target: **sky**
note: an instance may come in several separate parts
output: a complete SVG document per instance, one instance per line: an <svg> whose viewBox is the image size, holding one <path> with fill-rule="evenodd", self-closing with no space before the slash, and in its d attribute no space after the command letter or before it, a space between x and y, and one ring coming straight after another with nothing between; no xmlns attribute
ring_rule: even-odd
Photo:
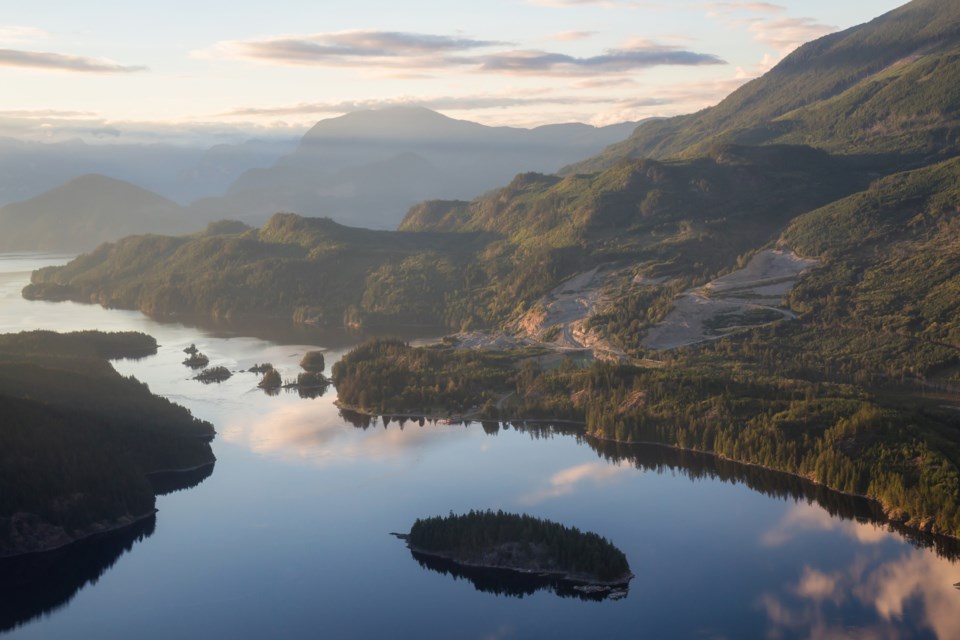
<svg viewBox="0 0 960 640"><path fill-rule="evenodd" d="M746 81L762 74L801 43L869 20L904 3L900 0L785 0L772 2L643 0L522 0L448 1L317 0L311 1L179 0L151 3L112 0L0 2L0 136L42 141L78 137L91 142L164 142L192 144L299 135L316 121L359 109L406 105L427 106L449 116L490 125L532 126L576 121L599 125L687 113L715 104Z"/></svg>

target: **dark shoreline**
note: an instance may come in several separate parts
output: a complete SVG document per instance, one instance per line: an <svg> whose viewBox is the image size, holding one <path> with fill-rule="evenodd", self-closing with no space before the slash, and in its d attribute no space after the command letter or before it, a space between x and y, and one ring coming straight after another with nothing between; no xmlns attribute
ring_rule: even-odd
<svg viewBox="0 0 960 640"><path fill-rule="evenodd" d="M0 553L0 563L15 559L27 559L61 552L68 548L88 542L99 538L114 535L135 528L146 520L155 517L159 510L155 508L150 511L139 515L126 514L117 518L111 523L102 527L76 535L68 535L68 540L54 545L27 551L17 551L10 553ZM146 473L151 482L158 478L176 476L187 476L194 480L197 474L211 470L215 466L216 460L184 469L160 470ZM163 495L171 491L167 490L159 491L155 488L155 495ZM193 487L195 483L186 483L183 488ZM202 477L201 481L206 478L208 474Z"/></svg>
<svg viewBox="0 0 960 640"><path fill-rule="evenodd" d="M413 553L433 558L437 558L449 561L459 566L469 568L511 572L526 575L556 579L569 583L575 586L595 587L612 590L626 589L635 575L631 573L616 580L608 581L603 581L588 575L554 571L524 568L467 561L451 553L433 551L411 545L406 534L390 533L395 537L404 541L408 549Z"/></svg>

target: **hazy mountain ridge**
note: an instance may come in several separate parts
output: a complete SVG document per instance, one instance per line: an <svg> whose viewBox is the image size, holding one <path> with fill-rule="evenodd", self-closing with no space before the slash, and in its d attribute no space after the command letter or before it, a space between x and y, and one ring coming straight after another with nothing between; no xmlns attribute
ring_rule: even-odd
<svg viewBox="0 0 960 640"><path fill-rule="evenodd" d="M510 180L518 172L532 170L550 172L628 135L636 123L625 123L598 128L578 123L551 125L530 129L485 126L472 122L452 119L422 107L398 107L386 109L356 112L321 121L305 134L296 151L281 158L273 167L246 172L228 190L224 197L205 199L192 207L198 216L210 219L229 217L260 224L277 211L288 211L307 216L326 216L345 224L378 228L395 228L409 207L424 199L471 198ZM396 177L398 169L408 174L400 180Z"/></svg>
<svg viewBox="0 0 960 640"><path fill-rule="evenodd" d="M585 124L549 125L532 129L493 127L453 119L420 107L357 112L319 122L296 144L281 140L251 140L241 144L223 144L204 150L161 145L89 145L79 141L47 145L0 139L0 200L16 200L0 212L1 247L10 250L58 249L85 250L125 235L149 232L176 233L196 231L212 220L227 218L262 224L274 213L286 211L331 217L357 226L394 229L410 206L427 198L468 198L508 181L518 171L539 167L551 170L627 136L634 126L631 122L597 129ZM145 185L174 201L149 206L120 187L124 177L136 184ZM96 189L76 183L76 170L83 172L112 176Z"/></svg>
<svg viewBox="0 0 960 640"><path fill-rule="evenodd" d="M296 146L297 140L252 140L238 144L220 144L210 148L179 146L167 144L87 143L79 139L53 143L28 142L9 138L0 138L0 205L30 199L82 175L101 174L136 184L183 205L202 197L220 195L242 172L251 168L269 166Z"/></svg>
<svg viewBox="0 0 960 640"><path fill-rule="evenodd" d="M45 250L80 250L94 247L104 241L118 239L129 234L150 232L172 234L183 233L194 228L194 224L186 217L182 208L174 202L130 183L100 175L92 174L78 177L59 187L26 201L6 205L0 209L0 250L15 251L40 249Z"/></svg>

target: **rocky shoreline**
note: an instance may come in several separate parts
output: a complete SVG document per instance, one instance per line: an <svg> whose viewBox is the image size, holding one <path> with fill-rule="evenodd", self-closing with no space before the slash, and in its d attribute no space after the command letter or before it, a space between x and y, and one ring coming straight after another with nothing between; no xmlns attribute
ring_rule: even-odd
<svg viewBox="0 0 960 640"><path fill-rule="evenodd" d="M155 508L142 514L124 514L114 519L100 521L79 529L69 531L64 527L50 523L36 513L18 512L6 517L0 517L0 531L7 531L3 539L7 541L0 544L0 561L14 558L55 552L90 539L123 531L155 516L159 511ZM149 473L148 476L167 476L175 474L190 474L210 468L215 465L215 460L188 468L161 470Z"/></svg>
<svg viewBox="0 0 960 640"><path fill-rule="evenodd" d="M410 543L408 534L392 532L390 535L404 541L411 552L425 556L447 560L452 562L462 567L503 571L507 571L547 578L551 578L570 583L577 589L590 593L625 590L631 580L635 577L633 573L628 573L613 580L602 580L588 574L574 573L552 570L547 567L524 565L515 565L508 563L494 560L484 561L473 558L465 558L453 553L434 551L415 546ZM496 556L495 552L489 555Z"/></svg>
<svg viewBox="0 0 960 640"><path fill-rule="evenodd" d="M9 517L0 519L0 527L8 528L10 534L9 543L0 547L0 560L58 551L68 546L88 540L92 538L110 534L126 529L155 516L158 510L154 509L146 513L138 515L126 514L112 521L98 522L73 532L68 532L64 527L55 525L45 521L36 513L16 513Z"/></svg>

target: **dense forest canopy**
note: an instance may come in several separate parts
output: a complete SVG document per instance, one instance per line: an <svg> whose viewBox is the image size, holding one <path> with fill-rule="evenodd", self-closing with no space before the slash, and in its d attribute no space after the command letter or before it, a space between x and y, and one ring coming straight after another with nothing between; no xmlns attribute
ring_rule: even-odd
<svg viewBox="0 0 960 640"><path fill-rule="evenodd" d="M439 553L466 563L482 563L496 567L561 573L609 582L618 581L626 582L632 575L625 555L607 540L599 535L531 516L489 511L471 511L465 514L442 516L416 520L407 537L409 545L417 551Z"/></svg>
<svg viewBox="0 0 960 640"><path fill-rule="evenodd" d="M144 334L88 332L61 334L45 331L0 335L0 412L4 417L0 441L0 555L35 551L62 544L84 535L129 522L153 512L155 499L148 475L152 472L192 468L213 463L214 459L209 443L214 434L211 424L195 419L187 409L152 394L144 384L118 374L105 358L138 357L157 349L153 338Z"/></svg>

